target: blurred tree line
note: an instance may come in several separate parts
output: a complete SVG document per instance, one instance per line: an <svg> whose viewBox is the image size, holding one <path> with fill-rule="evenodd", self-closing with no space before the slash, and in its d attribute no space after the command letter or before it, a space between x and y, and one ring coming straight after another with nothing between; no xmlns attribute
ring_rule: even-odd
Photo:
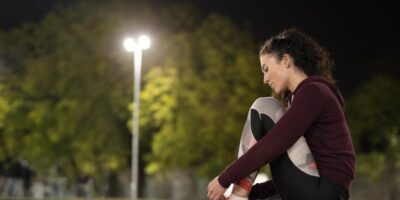
<svg viewBox="0 0 400 200"><path fill-rule="evenodd" d="M263 92L255 46L249 33L242 30L226 18L218 15L202 16L193 7L186 5L174 5L158 12L148 4L140 3L112 2L95 4L85 1L49 13L40 23L28 23L14 30L0 33L1 78L0 113L0 160L12 157L21 157L27 160L38 173L44 176L54 169L74 183L88 176L100 183L110 174L129 169L131 147L130 136L132 84L132 56L121 49L121 41L128 33L138 33L144 27L153 31L153 49L144 53L144 85L141 98L141 172L146 167L149 174L163 175L174 169L194 168L200 177L214 175L235 157L237 144L241 131L251 101Z"/></svg>
<svg viewBox="0 0 400 200"><path fill-rule="evenodd" d="M390 195L386 199L397 199L399 194L400 182L400 114L400 94L397 88L400 84L400 80L394 76L388 75L377 75L364 84L349 98L346 113L356 149L357 160L356 171L360 177L366 177L368 181L378 188L381 196L385 197L385 193Z"/></svg>
<svg viewBox="0 0 400 200"><path fill-rule="evenodd" d="M110 174L130 169L130 133L132 105L132 55L123 51L121 44L123 37L131 33L138 34L144 29L150 31L153 38L153 46L143 54L143 84L140 109L140 153L141 173L161 176L177 169L193 169L199 177L214 177L230 162L236 157L238 144L249 106L257 97L269 95L269 89L263 87L258 58L258 47L250 33L235 24L226 17L214 14L205 16L189 5L165 5L163 9L142 1L137 2L115 1L95 3L84 1L50 12L40 23L27 23L18 28L6 32L0 30L0 160L17 157L25 158L36 171L44 176L52 169L57 169L59 173L73 182L87 176L92 177L98 185ZM399 185L399 175L392 175L400 170L399 152L400 95L397 89L400 85L399 80L389 75L383 75L373 78L362 86L351 96L347 97L346 111L357 152L357 173L369 177L371 181L388 180L394 192Z"/></svg>

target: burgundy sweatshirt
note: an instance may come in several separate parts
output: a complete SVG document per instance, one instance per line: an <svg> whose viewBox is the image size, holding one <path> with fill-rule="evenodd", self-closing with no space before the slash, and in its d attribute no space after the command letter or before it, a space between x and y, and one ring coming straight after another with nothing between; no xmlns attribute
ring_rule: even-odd
<svg viewBox="0 0 400 200"><path fill-rule="evenodd" d="M300 83L293 93L294 97L289 109L268 133L242 156L232 163L220 174L218 179L220 184L226 188L232 183L236 183L240 180L278 157L284 153L303 135L306 139L316 161L320 175L328 178L345 187L349 190L351 182L354 178L355 162L355 153L347 123L343 112L344 102L343 98L338 89L322 77L314 76L307 78ZM268 182L264 184L258 185L254 189L264 191L253 191L267 194L274 194L274 188L272 182Z"/></svg>

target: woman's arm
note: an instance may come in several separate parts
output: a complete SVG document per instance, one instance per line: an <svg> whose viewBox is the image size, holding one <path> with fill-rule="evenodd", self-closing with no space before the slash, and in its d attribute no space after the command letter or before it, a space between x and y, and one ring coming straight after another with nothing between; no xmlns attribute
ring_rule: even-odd
<svg viewBox="0 0 400 200"><path fill-rule="evenodd" d="M320 83L312 83L305 85L297 92L290 109L286 113L266 135L262 139L239 158L228 166L219 176L218 180L221 185L226 188L232 183L238 182L242 178L265 165L281 155L296 142L299 137L303 135L313 122L317 119L324 107L328 88Z"/></svg>

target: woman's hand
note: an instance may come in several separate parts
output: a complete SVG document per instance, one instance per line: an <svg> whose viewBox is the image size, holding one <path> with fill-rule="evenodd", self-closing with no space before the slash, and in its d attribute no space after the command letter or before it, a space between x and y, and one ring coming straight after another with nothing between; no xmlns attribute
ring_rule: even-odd
<svg viewBox="0 0 400 200"><path fill-rule="evenodd" d="M221 186L218 180L218 177L215 177L208 185L208 192L207 196L209 200L220 200L223 195L227 189Z"/></svg>

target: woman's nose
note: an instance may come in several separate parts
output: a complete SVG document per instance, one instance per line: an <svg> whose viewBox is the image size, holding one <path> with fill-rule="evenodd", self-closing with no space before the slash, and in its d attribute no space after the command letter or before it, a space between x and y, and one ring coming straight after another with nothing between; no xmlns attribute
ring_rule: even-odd
<svg viewBox="0 0 400 200"><path fill-rule="evenodd" d="M268 84L269 82L269 80L266 74L264 74L264 79L263 77L264 84Z"/></svg>

